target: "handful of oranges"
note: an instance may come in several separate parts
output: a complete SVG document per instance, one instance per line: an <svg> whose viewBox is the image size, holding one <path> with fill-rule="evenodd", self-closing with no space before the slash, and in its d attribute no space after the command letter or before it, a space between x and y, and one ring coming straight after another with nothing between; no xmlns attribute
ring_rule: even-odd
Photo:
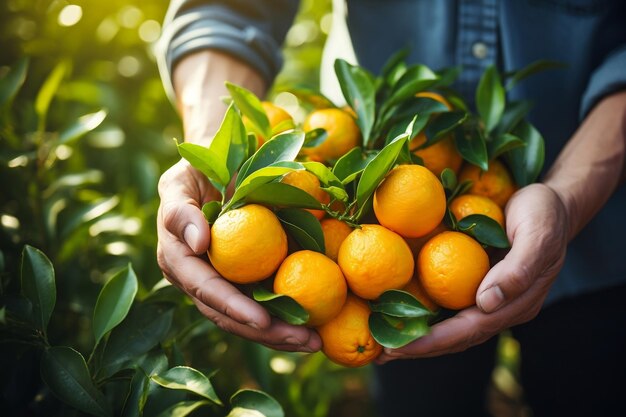
<svg viewBox="0 0 626 417"><path fill-rule="evenodd" d="M335 69L349 108L339 108L323 97L300 94L301 99L313 107L300 129L285 111L238 86L227 84L232 100L219 131L208 148L186 143L178 145L180 154L209 178L224 198L204 204L203 211L211 227L210 262L223 277L238 285L275 315L289 323L314 327L322 337L324 353L332 360L346 366L361 366L374 360L384 347L400 347L425 334L441 310L462 310L474 304L477 288L490 268L488 247L508 248L503 208L516 189L535 180L543 162L543 138L524 118L529 106L505 103L501 76L494 67L487 70L478 86L476 105L479 114L470 113L468 105L449 87L454 79L454 69L436 73L422 65L410 66L394 58L377 80L363 69L338 60ZM235 192L227 199L226 189L236 174ZM531 71L523 70L510 76L516 82Z"/></svg>

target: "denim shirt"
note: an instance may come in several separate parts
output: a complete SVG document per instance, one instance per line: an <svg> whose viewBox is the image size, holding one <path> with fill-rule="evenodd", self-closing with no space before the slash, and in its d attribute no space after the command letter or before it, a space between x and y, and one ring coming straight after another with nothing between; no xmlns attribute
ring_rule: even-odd
<svg viewBox="0 0 626 417"><path fill-rule="evenodd" d="M518 84L508 95L510 100L529 99L535 103L529 119L542 133L546 141L546 168L550 167L560 151L589 111L604 96L626 88L626 0L349 0L347 22L359 63L377 74L387 58L397 50L408 47L410 51L409 61L423 63L433 68L462 65L464 71L454 87L471 101L480 76L487 66L495 62L503 72L518 69L539 58L564 62L568 67L538 74ZM184 55L200 49L210 48L225 51L247 62L271 82L281 67L281 45L297 10L298 2L293 0L172 0L166 19L158 57L165 88L172 94L170 76L173 65ZM626 234L626 187L620 185L606 205L569 245L565 265L553 286L546 302L592 290L626 283L626 245L622 242Z"/></svg>

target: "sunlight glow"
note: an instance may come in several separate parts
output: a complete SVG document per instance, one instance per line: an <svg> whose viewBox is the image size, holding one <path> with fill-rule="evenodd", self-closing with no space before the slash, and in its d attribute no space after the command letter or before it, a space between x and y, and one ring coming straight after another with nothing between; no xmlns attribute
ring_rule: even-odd
<svg viewBox="0 0 626 417"><path fill-rule="evenodd" d="M59 25L63 26L68 27L72 26L76 24L81 20L83 13L82 8L77 5L66 5L61 11L58 17L58 21Z"/></svg>

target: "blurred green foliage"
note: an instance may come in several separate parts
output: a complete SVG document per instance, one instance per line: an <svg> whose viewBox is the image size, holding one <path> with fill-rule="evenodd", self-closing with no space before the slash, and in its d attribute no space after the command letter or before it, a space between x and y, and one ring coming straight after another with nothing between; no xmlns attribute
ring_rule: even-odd
<svg viewBox="0 0 626 417"><path fill-rule="evenodd" d="M0 81L4 79L28 57L28 69L25 81L16 97L0 108L0 287L3 300L19 292L19 260L25 243L37 247L51 259L56 271L57 302L47 333L51 344L71 346L86 355L94 346L91 324L96 299L104 283L130 262L138 276L138 300L155 297L154 286L164 284L155 259L157 194L156 185L160 174L178 158L172 138L181 136L181 123L163 91L153 55L153 44L158 38L167 3L154 0L135 3L124 0L101 2L30 0L8 0L0 4ZM173 364L188 364L204 371L220 369L213 381L219 394L231 393L243 386L261 388L279 400L288 416L367 416L373 413L368 397L368 370L346 370L327 361L321 354L303 355L276 352L222 332L199 314L193 305L176 291L160 289L157 296L176 306L173 323L161 347ZM0 364L6 377L1 382L0 408L35 415L66 414L40 380L38 362L40 351L24 344L10 344L7 333L2 333ZM301 2L301 12L286 39L286 63L273 91L282 91L295 84L317 85L321 49L330 25L330 0Z"/></svg>

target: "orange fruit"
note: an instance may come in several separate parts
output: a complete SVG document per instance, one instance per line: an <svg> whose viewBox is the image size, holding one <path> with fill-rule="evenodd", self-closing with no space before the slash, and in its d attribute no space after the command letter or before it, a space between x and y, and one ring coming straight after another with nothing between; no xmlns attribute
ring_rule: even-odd
<svg viewBox="0 0 626 417"><path fill-rule="evenodd" d="M377 298L385 291L391 289L398 289L404 287L412 277L414 269L414 261L410 248L401 236L380 225L364 225L359 229L353 230L344 241L339 249L338 262L348 283L349 288L359 297L371 300Z"/></svg>
<svg viewBox="0 0 626 417"><path fill-rule="evenodd" d="M474 305L477 290L482 280L489 270L489 262L488 255L479 243L470 237L460 232L444 232L430 239L423 247L418 255L417 266L419 280L426 292L438 305L450 309L461 309Z"/></svg>
<svg viewBox="0 0 626 417"><path fill-rule="evenodd" d="M275 135L294 128L295 124L292 117L288 112L272 103L264 100L261 104L265 112L268 119L271 131L271 136ZM259 148L268 139L259 134L253 126L249 119L245 115L242 119L247 131L255 133L257 138Z"/></svg>
<svg viewBox="0 0 626 417"><path fill-rule="evenodd" d="M400 165L390 171L375 192L373 202L374 213L380 224L404 237L414 238L424 236L436 228L441 222L444 216L446 208L446 196L442 185L435 175L427 169L419 165Z"/></svg>
<svg viewBox="0 0 626 417"><path fill-rule="evenodd" d="M213 267L225 278L236 283L250 283L260 281L272 275L278 268L287 255L287 237L279 221L272 211L265 207L255 204L250 204L227 212L219 217L212 226L210 244L208 255Z"/></svg>
<svg viewBox="0 0 626 417"><path fill-rule="evenodd" d="M334 317L341 311L347 296L347 285L341 270L337 264L323 254L308 250L302 250L289 255L280 266L275 277L273 287L275 293L287 295L297 301L309 314L307 325L312 326L322 325Z"/></svg>
<svg viewBox="0 0 626 417"><path fill-rule="evenodd" d="M321 187L320 181L315 175L308 171L304 170L298 170L287 173L281 180L281 182L298 188L303 190L312 196L322 204L328 204L330 201L330 197ZM324 217L326 211L320 210L306 209L319 220Z"/></svg>
<svg viewBox="0 0 626 417"><path fill-rule="evenodd" d="M439 307L435 303L428 295L419 281L416 276L409 281L409 283L401 289L408 292L412 295L424 306L433 312L437 311Z"/></svg>
<svg viewBox="0 0 626 417"><path fill-rule="evenodd" d="M484 196L468 194L464 194L454 199L450 204L449 208L456 218L458 220L473 214L480 214L488 216L500 224L504 229L504 215L502 209L492 200Z"/></svg>
<svg viewBox="0 0 626 417"><path fill-rule="evenodd" d="M317 328L323 344L322 349L326 356L334 362L349 367L357 367L362 366L372 361L382 353L382 346L375 341L370 333L368 321L371 312L366 302L353 295L349 294L343 307L338 315L325 324Z"/></svg>
<svg viewBox="0 0 626 417"><path fill-rule="evenodd" d="M337 263L339 248L347 236L352 232L352 228L342 221L332 218L321 220L321 225L324 237L325 245L325 255Z"/></svg>
<svg viewBox="0 0 626 417"><path fill-rule="evenodd" d="M308 132L317 128L322 128L326 130L327 136L323 142L315 147L302 149L301 153L313 160L322 162L336 159L340 157L356 146L360 143L360 131L353 117L348 113L340 109L334 108L329 108L312 111L306 118L303 125L303 131Z"/></svg>
<svg viewBox="0 0 626 417"><path fill-rule="evenodd" d="M429 240L436 235L445 231L449 230L442 221L433 231L432 231L426 235L418 238L404 238L410 248L415 259L417 259L419 252L425 243Z"/></svg>
<svg viewBox="0 0 626 417"><path fill-rule="evenodd" d="M459 175L459 181L462 182L469 180L473 183L468 192L470 194L485 196L491 199L502 208L504 207L517 188L513 180L511 175L505 165L498 160L493 160L489 162L489 167L487 171L483 171L477 166L470 164L466 164L462 169Z"/></svg>

